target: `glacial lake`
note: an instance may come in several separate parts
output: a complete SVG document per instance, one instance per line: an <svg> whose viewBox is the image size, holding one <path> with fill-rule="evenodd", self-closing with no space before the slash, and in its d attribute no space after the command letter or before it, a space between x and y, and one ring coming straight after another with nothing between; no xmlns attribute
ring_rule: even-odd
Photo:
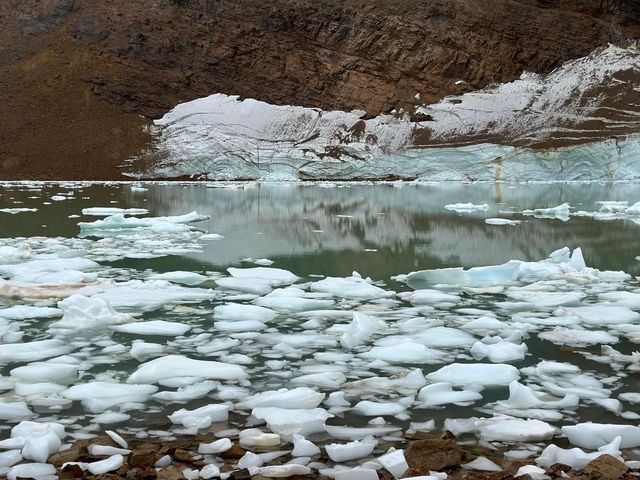
<svg viewBox="0 0 640 480"><path fill-rule="evenodd" d="M434 431L442 430L445 419L487 417L504 412L516 418L537 418L555 427L590 421L637 426L638 399L631 394L640 388L640 360L631 358L640 339L638 276L640 272L640 215L627 214L624 205L597 202L640 202L638 186L623 184L253 184L145 183L137 188L127 183L88 184L76 183L6 183L0 192L0 288L0 336L0 402L22 405L14 410L0 406L0 438L8 437L11 426L22 419L62 422L77 439L111 427L121 433L164 438L193 433L186 424L172 423L166 416L182 408L190 410L214 403L230 406L229 423L215 421L200 432L247 428L250 424L269 432L262 422L246 419L253 406L235 407L259 392L306 387L326 394L341 392L333 402L316 405L330 414L328 425L408 429L411 423L435 420ZM505 284L434 285L401 276L419 270L500 265L512 260L530 262L528 277ZM449 364L513 365L519 382L541 395L533 413L521 407L494 403L509 399L508 378L499 386L479 377L480 385L448 372L428 377ZM168 373L164 364L158 377L126 382L144 364L169 355L242 366L244 378L223 378L217 373L201 376L197 370ZM418 395L425 383L451 383L456 391L479 392L480 400L429 405L429 394ZM99 228L106 216L82 214L83 209L95 207L149 210L138 218L166 218L137 225L114 222ZM54 380L10 372L35 361L76 366L71 375ZM526 346L522 358L493 362L477 353L474 343ZM131 323L159 320L187 328L186 332L163 334L117 329ZM93 314L80 303L58 310L58 302L73 294L104 299L113 310ZM288 270L299 280L277 280L265 273L228 275L227 268L245 269L262 267ZM222 305L260 305L274 313L273 318L253 317L254 311L244 309L217 316L213 309ZM521 212L566 204L571 206L570 218L542 213L526 215ZM69 393L70 387L93 382L113 385L112 394L80 390ZM499 320L503 325L469 330L464 326L480 318ZM455 203L487 204L484 209L464 212L444 208ZM570 394L579 397L579 404L554 407L545 404ZM210 218L185 224L175 218L195 211ZM43 347L3 349L6 345L55 340ZM364 328L349 330L354 311L365 314ZM520 221L514 225L489 225L484 220L497 217ZM568 258L580 246L588 271ZM297 428L265 415L282 432ZM567 372L543 361L570 363L575 369ZM417 383L398 381L418 368ZM309 438L330 439L324 431L310 431ZM154 387L134 392L125 389L135 383ZM622 399L619 404L592 402L593 398ZM424 298L411 297L412 288L427 289ZM398 433L391 429L380 435L392 443ZM565 247L570 249L547 263L549 254ZM571 344L576 332L588 332L578 344ZM160 392L184 392L184 396L155 396ZM574 310L595 305L615 310ZM183 272L197 273L204 279L198 283ZM629 277L597 273L625 271ZM332 438L359 438L342 432ZM21 305L38 307L34 310L14 309ZM294 286L280 295L269 292ZM546 272L549 264L563 272ZM465 439L482 434L470 430ZM450 296L438 301L438 291ZM563 443L559 430L553 438ZM10 209L36 209L12 213Z"/></svg>

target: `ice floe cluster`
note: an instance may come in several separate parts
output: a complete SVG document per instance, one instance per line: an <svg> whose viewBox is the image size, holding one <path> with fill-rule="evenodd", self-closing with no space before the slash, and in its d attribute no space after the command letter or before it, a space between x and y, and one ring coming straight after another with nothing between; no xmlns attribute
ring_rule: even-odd
<svg viewBox="0 0 640 480"><path fill-rule="evenodd" d="M377 479L380 468L401 479L407 471L400 432L444 429L473 438L491 449L516 444L520 458L532 457L543 468L559 462L580 468L604 452L621 459L621 449L640 447L637 407L640 397L626 380L640 369L640 356L633 347L640 339L640 288L628 273L588 268L580 249L560 248L539 262L513 260L497 266L424 270L399 275L385 283L353 274L347 277L302 277L260 259L255 266L212 272L138 270L114 266L113 261L125 258L154 258L198 249L209 238L196 224L205 217L195 212L181 216L151 217L145 212L93 208L83 214L106 217L79 223L79 238L7 238L0 240L0 431L0 474L10 477L54 478L55 470L46 459L73 440L91 438L113 423L121 435L166 439L215 431L210 442L200 443L198 452L210 460L205 468L184 474L189 478L224 476L215 457L238 443L246 447L279 447L296 459L284 465L269 465L278 455L247 452L237 466L267 477L301 475L316 471L339 480ZM107 431L119 446L91 445L91 452L108 458L77 466L95 475L119 469L130 450L119 433ZM541 447L539 443L565 436L575 448ZM467 465L469 469L492 470L496 464L482 457ZM579 412L585 406L607 422L586 423ZM455 211L485 210L484 205L449 205ZM380 441L396 442L398 449L380 452ZM161 419L153 429L143 426L147 418ZM322 464L315 457L323 450L331 461ZM448 415L448 411L467 412L461 417Z"/></svg>

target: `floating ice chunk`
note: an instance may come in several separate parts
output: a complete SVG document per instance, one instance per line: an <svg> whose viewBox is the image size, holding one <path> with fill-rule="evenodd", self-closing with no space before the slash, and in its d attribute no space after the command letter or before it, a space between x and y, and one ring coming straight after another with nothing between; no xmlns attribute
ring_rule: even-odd
<svg viewBox="0 0 640 480"><path fill-rule="evenodd" d="M425 386L420 391L418 395L420 402L420 406L427 407L443 405L452 403L457 404L472 402L482 399L482 394L471 390L454 391L450 382L441 382Z"/></svg>
<svg viewBox="0 0 640 480"><path fill-rule="evenodd" d="M359 276L353 276L344 278L336 277L328 277L317 282L313 282L310 287L313 291L326 293L341 298L362 299L360 300L386 298L395 296L395 292L385 290L372 284L371 280L362 278Z"/></svg>
<svg viewBox="0 0 640 480"><path fill-rule="evenodd" d="M564 203L555 207L547 208L539 208L531 210L523 210L522 213L524 215L529 215L534 216L538 218L557 219L564 221L568 221L570 217L570 206L568 203Z"/></svg>
<svg viewBox="0 0 640 480"><path fill-rule="evenodd" d="M77 379L78 375L78 366L71 364L47 362L36 362L28 365L15 368L10 371L10 375L24 382L29 382L34 383L48 381L64 384L65 383L70 383Z"/></svg>
<svg viewBox="0 0 640 480"><path fill-rule="evenodd" d="M208 234L204 234L199 237L200 240L209 241L214 241L221 240L225 238L223 235L212 233L206 233Z"/></svg>
<svg viewBox="0 0 640 480"><path fill-rule="evenodd" d="M75 294L57 303L59 307L64 313L62 319L51 324L52 329L74 330L95 328L118 324L130 321L130 315L118 313L109 302L101 298L89 297L77 294Z"/></svg>
<svg viewBox="0 0 640 480"><path fill-rule="evenodd" d="M164 350L164 346L160 344L152 343L145 342L140 340L135 340L132 344L131 348L129 352L132 357L138 360L147 359L153 356L161 355Z"/></svg>
<svg viewBox="0 0 640 480"><path fill-rule="evenodd" d="M183 335L191 329L191 326L178 322L172 322L161 320L149 320L151 321L135 322L112 327L113 330L120 332L138 335L174 336L178 336Z"/></svg>
<svg viewBox="0 0 640 480"><path fill-rule="evenodd" d="M568 465L575 470L582 470L593 460L604 454L608 454L622 461L620 449L621 437L617 436L613 441L599 448L597 452L586 453L579 448L567 449L563 449L553 444L546 447L541 454L536 460L537 464L543 467L548 468L557 463Z"/></svg>
<svg viewBox="0 0 640 480"><path fill-rule="evenodd" d="M484 456L480 456L471 462L467 463L461 465L463 468L473 470L495 472L502 471L502 467L498 465Z"/></svg>
<svg viewBox="0 0 640 480"><path fill-rule="evenodd" d="M360 401L354 406L354 410L358 411L361 414L367 416L378 416L397 415L406 411L406 406L398 402L386 402Z"/></svg>
<svg viewBox="0 0 640 480"><path fill-rule="evenodd" d="M489 225L494 225L501 226L506 225L515 226L521 223L521 221L519 220L514 220L503 218L487 218L486 220L485 218L485 223Z"/></svg>
<svg viewBox="0 0 640 480"><path fill-rule="evenodd" d="M513 381L519 379L520 375L519 370L510 365L477 363L473 364L464 364L455 363L445 366L436 371L426 375L427 379L433 382L448 382L454 385L467 385L478 384L486 386L491 386L508 385Z"/></svg>
<svg viewBox="0 0 640 480"><path fill-rule="evenodd" d="M117 444L123 448L128 448L128 444L127 443L119 434L115 432L110 430L106 430L105 433Z"/></svg>
<svg viewBox="0 0 640 480"><path fill-rule="evenodd" d="M183 271L173 271L159 274L151 275L149 278L152 280L162 280L191 286L194 285L198 285L210 279L209 277L199 274L195 272Z"/></svg>
<svg viewBox="0 0 640 480"><path fill-rule="evenodd" d="M101 414L95 416L91 421L98 424L110 424L119 423L127 421L131 418L131 415L125 413L108 411Z"/></svg>
<svg viewBox="0 0 640 480"><path fill-rule="evenodd" d="M168 416L171 422L175 424L180 424L189 429L195 428L197 430L209 427L212 423L223 422L227 422L229 407L226 405L219 405L211 404L193 410L181 409Z"/></svg>
<svg viewBox="0 0 640 480"><path fill-rule="evenodd" d="M17 207L19 208L4 208L0 209L0 212L6 213L14 215L15 214L29 212L34 212L38 210L37 208L36 208Z"/></svg>
<svg viewBox="0 0 640 480"><path fill-rule="evenodd" d="M425 283L429 285L445 285L461 287L475 287L502 286L515 282L519 278L521 262L513 260L504 264L495 266L475 267L465 270L461 267L426 270L414 272L407 275L407 282L418 282Z"/></svg>
<svg viewBox="0 0 640 480"><path fill-rule="evenodd" d="M255 301L256 304L261 306L270 308L278 311L289 312L300 312L327 308L333 305L335 301L328 299L305 298L297 296L272 295L278 291L276 290Z"/></svg>
<svg viewBox="0 0 640 480"><path fill-rule="evenodd" d="M325 446L325 449L329 458L335 462L342 462L362 458L371 454L378 442L371 437L367 437L361 441L357 440L344 444L329 444Z"/></svg>
<svg viewBox="0 0 640 480"><path fill-rule="evenodd" d="M215 329L220 331L227 332L254 332L266 329L267 325L259 321L253 320L239 320L237 321L218 321L214 322Z"/></svg>
<svg viewBox="0 0 640 480"><path fill-rule="evenodd" d="M565 345L577 347L588 345L606 344L617 343L619 338L605 331L598 331L579 329L571 329L558 326L552 330L539 333L537 337L559 345Z"/></svg>
<svg viewBox="0 0 640 480"><path fill-rule="evenodd" d="M378 457L377 461L388 471L396 478L402 478L403 476L409 468L409 465L408 465L404 455L404 450L395 450Z"/></svg>
<svg viewBox="0 0 640 480"><path fill-rule="evenodd" d="M97 262L84 258L55 258L51 259L38 259L32 260L22 263L0 265L0 275L25 281L29 281L41 274L46 273L54 273L59 276L61 272L68 271L77 271L82 272L96 269L100 266Z"/></svg>
<svg viewBox="0 0 640 480"><path fill-rule="evenodd" d="M117 214L140 215L146 215L148 212L148 210L143 208L128 208L126 209L114 207L90 207L82 209L82 214L89 216L103 216L101 217L111 216Z"/></svg>
<svg viewBox="0 0 640 480"><path fill-rule="evenodd" d="M121 467L124 463L124 459L123 455L118 454L110 457L106 459L94 462L87 463L87 469L91 474L96 475L100 475L112 471L116 470Z"/></svg>
<svg viewBox="0 0 640 480"><path fill-rule="evenodd" d="M379 480L379 477L377 471L372 469L356 467L357 468L336 471L333 475L335 480Z"/></svg>
<svg viewBox="0 0 640 480"><path fill-rule="evenodd" d="M181 471L182 475L185 479L186 480L197 480L200 478L200 474L199 470L195 469L186 468Z"/></svg>
<svg viewBox="0 0 640 480"><path fill-rule="evenodd" d="M242 366L229 364L220 362L195 360L179 355L169 355L164 357L152 360L143 364L127 379L127 383L155 383L161 380L166 379L183 376L190 373L197 372L198 378L203 378L227 380L237 380L246 378L247 374L245 370Z"/></svg>
<svg viewBox="0 0 640 480"><path fill-rule="evenodd" d="M627 291L614 291L612 292L606 292L599 295L599 299L608 302L612 302L618 305L626 307L633 309L640 309L640 293L636 293ZM0 312L0 316L3 316L1 310Z"/></svg>
<svg viewBox="0 0 640 480"><path fill-rule="evenodd" d="M60 340L56 339L42 340L30 342L11 344L0 344L0 363L21 362L30 362L66 354L71 351L71 347Z"/></svg>
<svg viewBox="0 0 640 480"><path fill-rule="evenodd" d="M15 305L8 308L0 309L0 318L4 318L10 320L19 320L35 318L45 318L58 317L62 315L62 310L50 307L39 307L23 305Z"/></svg>
<svg viewBox="0 0 640 480"><path fill-rule="evenodd" d="M127 282L117 283L107 287L103 292L95 294L92 298L102 298L108 301L113 307L149 311L159 308L169 303L195 303L214 299L216 295L215 291L209 289L190 287L185 287L161 280L144 281L132 280Z"/></svg>
<svg viewBox="0 0 640 480"><path fill-rule="evenodd" d="M11 438L20 440L24 442L21 453L22 457L26 459L42 463L46 462L49 456L53 453L57 452L61 445L61 439L65 436L64 425L57 423L43 423L27 421L23 421L11 429Z"/></svg>
<svg viewBox="0 0 640 480"><path fill-rule="evenodd" d="M471 347L470 352L473 357L477 360L481 360L486 357L493 363L502 363L524 359L527 351L527 347L525 343L517 344L502 340L492 344L488 344L478 341Z"/></svg>
<svg viewBox="0 0 640 480"><path fill-rule="evenodd" d="M324 400L325 395L307 387L300 387L289 390L285 388L275 391L270 391L258 393L239 403L237 408L252 409L258 407L273 407L297 409L310 409L315 408Z"/></svg>
<svg viewBox="0 0 640 480"><path fill-rule="evenodd" d="M640 446L640 427L629 425L603 424L596 423L580 423L575 425L562 427L561 432L567 436L571 443L580 447L592 449L599 448L612 442L617 436L621 437L620 448L634 448Z"/></svg>
<svg viewBox="0 0 640 480"><path fill-rule="evenodd" d="M510 328L507 324L495 318L491 317L481 317L465 324L461 327L462 329L475 331L476 330L490 330L499 331L504 330Z"/></svg>
<svg viewBox="0 0 640 480"><path fill-rule="evenodd" d="M498 401L497 404L506 407L516 409L549 408L547 409L572 409L577 408L579 401L579 397L574 394L568 394L562 399L553 399L542 393L536 391L529 387L522 384L517 381L514 381L509 384L509 398L506 400Z"/></svg>
<svg viewBox="0 0 640 480"><path fill-rule="evenodd" d="M359 355L365 358L382 360L391 363L408 363L417 364L438 362L442 359L443 353L437 350L431 349L422 344L407 340L394 345L384 346L376 346L365 352Z"/></svg>
<svg viewBox="0 0 640 480"><path fill-rule="evenodd" d="M361 439L371 436L383 436L400 430L400 427L361 427L363 428L340 426L326 425L325 430L331 437L344 440Z"/></svg>
<svg viewBox="0 0 640 480"><path fill-rule="evenodd" d="M200 471L199 474L200 478L202 478L206 480L220 476L220 469L217 465L213 464L207 464L209 465L205 465Z"/></svg>
<svg viewBox="0 0 640 480"><path fill-rule="evenodd" d="M428 328L422 332L412 336L413 340L429 347L442 348L460 348L473 345L476 341L475 337L467 332L452 328L435 326L437 327Z"/></svg>
<svg viewBox="0 0 640 480"><path fill-rule="evenodd" d="M158 388L152 385L135 385L118 383L98 382L91 382L74 385L61 393L62 396L71 400L81 401L84 406L92 412L99 413L120 404L132 402L145 403L150 397L150 395L156 392Z"/></svg>
<svg viewBox="0 0 640 480"><path fill-rule="evenodd" d="M278 314L273 310L259 306L233 303L235 304L229 304L216 306L214 310L214 316L216 320L238 321L239 320L251 320L261 322L269 322L276 318Z"/></svg>
<svg viewBox="0 0 640 480"><path fill-rule="evenodd" d="M138 229L149 229L160 232L177 232L189 230L185 224L206 220L210 217L201 215L194 211L184 215L176 216L154 217L137 218L135 217L125 217L125 213L118 213L107 217L101 220L97 220L93 222L81 222L77 224L83 231L92 230L101 230Z"/></svg>
<svg viewBox="0 0 640 480"><path fill-rule="evenodd" d="M275 286L293 284L300 278L288 271L283 269L265 267L243 268L238 268L230 267L227 270L232 277L240 279L260 279L269 282L270 285Z"/></svg>
<svg viewBox="0 0 640 480"><path fill-rule="evenodd" d="M265 295L272 291L273 287L272 281L264 279L226 277L224 278L216 279L215 282L218 286L225 289L259 295Z"/></svg>
<svg viewBox="0 0 640 480"><path fill-rule="evenodd" d="M439 290L427 289L421 289L410 292L402 292L398 294L399 297L415 305L428 305L442 303L457 303L461 301L460 296L446 293Z"/></svg>
<svg viewBox="0 0 640 480"><path fill-rule="evenodd" d="M533 480L549 480L552 478L547 475L545 470L541 468L534 465L524 465L519 468L515 475L516 478L527 475Z"/></svg>
<svg viewBox="0 0 640 480"><path fill-rule="evenodd" d="M242 430L239 434L239 443L246 446L252 446L265 447L274 446L280 444L280 435L273 433L265 433L258 429L253 428L251 429Z"/></svg>
<svg viewBox="0 0 640 480"><path fill-rule="evenodd" d="M205 381L185 386L178 388L175 392L163 391L153 394L152 397L157 400L168 403L181 402L201 398L208 394L212 390L219 387L219 383L212 381Z"/></svg>
<svg viewBox="0 0 640 480"><path fill-rule="evenodd" d="M324 373L317 373L304 375L291 379L291 383L315 386L322 388L334 389L339 387L347 381L346 376L340 372L328 372Z"/></svg>
<svg viewBox="0 0 640 480"><path fill-rule="evenodd" d="M292 456L297 457L309 457L317 455L321 453L320 448L310 441L304 438L304 436L297 434L293 434L292 439L294 447L292 452Z"/></svg>
<svg viewBox="0 0 640 480"><path fill-rule="evenodd" d="M531 291L523 289L510 289L507 293L508 296L514 299L531 304L538 308L550 308L562 306L571 306L576 305L587 295L582 292L561 292Z"/></svg>
<svg viewBox="0 0 640 480"><path fill-rule="evenodd" d="M16 480L19 478L33 478L39 480L50 480L57 479L56 472L56 468L52 465L44 463L28 463L24 464L16 465L10 468L6 475L8 480Z"/></svg>
<svg viewBox="0 0 640 480"><path fill-rule="evenodd" d="M269 466L260 468L257 473L265 477L274 478L282 478L300 475L307 475L311 473L311 469L306 466L294 464L289 464L285 465Z"/></svg>
<svg viewBox="0 0 640 480"><path fill-rule="evenodd" d="M306 409L288 409L273 407L257 407L252 410L253 416L266 422L270 430L280 435L289 436L295 433L302 435L308 435L314 433L325 431L325 421L334 416L322 408Z"/></svg>
<svg viewBox="0 0 640 480"><path fill-rule="evenodd" d="M234 445L229 438L223 438L207 444L200 443L198 449L198 453L203 454L216 454L226 452Z"/></svg>
<svg viewBox="0 0 640 480"><path fill-rule="evenodd" d="M361 344L375 332L387 326L383 321L369 315L359 312L353 312L353 320L344 331L340 339L341 345L345 348L351 349Z"/></svg>
<svg viewBox="0 0 640 480"><path fill-rule="evenodd" d="M624 306L620 306L596 304L578 307L568 307L559 309L553 314L559 316L570 315L574 315L578 317L585 323L592 325L605 325L629 323L636 323L640 318L640 313L635 312L629 308Z"/></svg>
<svg viewBox="0 0 640 480"><path fill-rule="evenodd" d="M458 213L471 213L477 211L486 211L490 208L486 203L482 204L464 203L457 203L455 204L449 204L445 205L445 209L454 211Z"/></svg>
<svg viewBox="0 0 640 480"><path fill-rule="evenodd" d="M91 444L88 448L88 452L92 455L103 455L107 456L118 455L128 455L132 451L128 449L119 448L111 446L99 445Z"/></svg>
<svg viewBox="0 0 640 480"><path fill-rule="evenodd" d="M0 399L0 419L5 420L11 420L15 421L29 418L33 416L33 412L29 409L27 405L24 401L12 402L6 402Z"/></svg>
<svg viewBox="0 0 640 480"><path fill-rule="evenodd" d="M499 415L489 419L480 419L475 422L475 426L479 433L480 440L488 441L522 442L527 441L540 441L550 439L555 433L555 429L547 423L537 420L524 420L502 415Z"/></svg>
<svg viewBox="0 0 640 480"><path fill-rule="evenodd" d="M22 461L23 458L21 454L20 450L9 450L0 454L0 469L10 467Z"/></svg>

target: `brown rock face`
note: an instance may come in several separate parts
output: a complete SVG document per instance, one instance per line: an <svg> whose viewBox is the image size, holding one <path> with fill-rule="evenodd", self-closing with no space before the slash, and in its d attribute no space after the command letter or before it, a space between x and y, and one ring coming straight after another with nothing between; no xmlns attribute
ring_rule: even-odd
<svg viewBox="0 0 640 480"><path fill-rule="evenodd" d="M546 73L567 59L585 55L597 46L640 35L640 0L316 0L142 0L134 2L122 0L6 0L0 3L0 134L0 178L110 178L118 175L117 165L146 146L151 138L142 128L149 122L139 116L158 117L177 103L217 92L250 97L278 104L292 104L333 109L362 109L372 115L416 102L414 96L420 92L422 101L435 101L443 96L516 78L525 70ZM467 81L463 86L453 84L459 79Z"/></svg>
<svg viewBox="0 0 640 480"><path fill-rule="evenodd" d="M430 471L438 471L449 468L459 467L462 461L462 451L454 438L431 438L412 442L406 450L405 456L410 469L406 476L413 476L428 475Z"/></svg>
<svg viewBox="0 0 640 480"><path fill-rule="evenodd" d="M601 455L601 456L591 461L581 473L587 478L598 480L614 480L623 477L629 469L624 463L615 458L610 455Z"/></svg>

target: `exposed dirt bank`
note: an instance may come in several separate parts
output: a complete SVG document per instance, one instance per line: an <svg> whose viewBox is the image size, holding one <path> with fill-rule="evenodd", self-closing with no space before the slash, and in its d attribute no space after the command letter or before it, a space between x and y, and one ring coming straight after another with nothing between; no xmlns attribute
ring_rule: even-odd
<svg viewBox="0 0 640 480"><path fill-rule="evenodd" d="M291 104L332 109L365 109L370 116L413 103L417 92L425 102L519 77L522 71L548 72L568 59L585 55L599 45L640 36L640 0L379 0L371 3L358 0L276 0L268 2L253 0L150 0L131 2L123 0L5 0L0 7L0 178L112 179L121 176L116 166L148 145L151 138L144 127L178 103L218 92L240 95L279 104Z"/></svg>

